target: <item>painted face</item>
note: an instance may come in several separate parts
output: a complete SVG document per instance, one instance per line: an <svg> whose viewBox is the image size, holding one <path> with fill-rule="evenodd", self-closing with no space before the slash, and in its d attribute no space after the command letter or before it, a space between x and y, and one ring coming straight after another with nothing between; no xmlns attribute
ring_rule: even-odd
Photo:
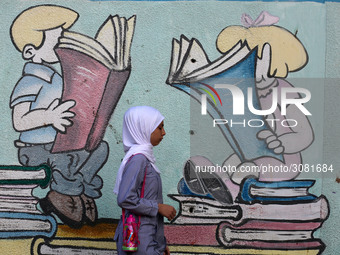
<svg viewBox="0 0 340 255"><path fill-rule="evenodd" d="M164 128L164 122L162 121L159 125L153 132L151 135L150 140L150 141L153 146L157 146L162 140L164 135L166 134Z"/></svg>
<svg viewBox="0 0 340 255"><path fill-rule="evenodd" d="M56 45L57 45L59 37L62 35L63 29L60 27L46 31L45 32L45 39L43 44L40 48L36 50L36 53L33 59L34 62L39 62L54 63L58 62L58 59L54 50Z"/></svg>

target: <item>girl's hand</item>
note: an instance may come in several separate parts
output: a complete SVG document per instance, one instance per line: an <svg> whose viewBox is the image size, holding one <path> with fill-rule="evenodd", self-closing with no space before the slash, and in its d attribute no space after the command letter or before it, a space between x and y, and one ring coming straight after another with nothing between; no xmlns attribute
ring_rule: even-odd
<svg viewBox="0 0 340 255"><path fill-rule="evenodd" d="M170 255L170 251L168 246L166 246L166 248L164 252L164 255Z"/></svg>
<svg viewBox="0 0 340 255"><path fill-rule="evenodd" d="M166 204L158 204L158 213L165 217L170 221L176 216L176 211L174 207Z"/></svg>
<svg viewBox="0 0 340 255"><path fill-rule="evenodd" d="M266 129L259 132L258 131L257 138L261 140L265 140L266 143L268 148L273 150L275 154L283 154L284 152L284 147L282 144L282 142L278 136L270 130Z"/></svg>

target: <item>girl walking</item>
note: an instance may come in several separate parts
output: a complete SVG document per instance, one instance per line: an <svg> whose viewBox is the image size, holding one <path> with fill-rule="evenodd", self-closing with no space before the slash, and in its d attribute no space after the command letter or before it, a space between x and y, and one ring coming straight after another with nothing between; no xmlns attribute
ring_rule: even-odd
<svg viewBox="0 0 340 255"><path fill-rule="evenodd" d="M162 140L165 134L164 125L164 118L158 110L148 106L137 106L129 109L124 115L123 128L123 140L125 155L118 171L114 192L118 195L117 200L118 204L125 212L125 219L132 214L135 218L136 222L140 221L140 225L138 233L139 244L138 249L134 254L143 255L170 254L164 234L164 227L163 216L171 220L175 217L176 211L173 206L163 204L161 176L160 171L155 164L155 160L153 152L153 146L157 146ZM122 249L123 243L123 221L122 218L119 222L114 238L117 243L118 254L128 254ZM142 196L142 189L145 191Z"/></svg>

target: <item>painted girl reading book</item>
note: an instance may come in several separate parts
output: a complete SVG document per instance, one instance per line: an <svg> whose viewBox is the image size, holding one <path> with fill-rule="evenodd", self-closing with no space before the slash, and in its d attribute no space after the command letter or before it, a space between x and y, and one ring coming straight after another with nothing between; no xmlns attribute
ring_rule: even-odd
<svg viewBox="0 0 340 255"><path fill-rule="evenodd" d="M303 45L296 36L287 30L274 24L278 22L279 18L271 15L267 12L262 12L256 20L252 20L249 15L243 14L241 20L244 26L229 26L222 30L217 39L217 48L222 53L228 52L238 41L246 41L251 49L258 47L258 54L256 64L256 87L261 109L270 109L273 98L273 88L277 88L279 99L282 88L289 88L294 87L285 79L288 73L298 71L304 67L308 61L308 55ZM242 162L236 154L230 156L224 163L224 165L233 165L240 169L245 165L279 166L284 165L299 165L302 161L301 152L310 146L314 139L313 131L309 121L305 115L294 104L288 105L286 115L281 112L280 102L276 109L270 116L266 116L267 120L273 119L280 120L274 123L270 123L270 129L260 131L257 135L258 139L265 141L269 149L273 150L275 154L282 154L284 160L282 161L272 157L261 157L252 161L246 162ZM299 175L299 171L290 171L286 172L258 172L258 178L262 181L283 181L293 179ZM225 182L234 199L239 191L239 184L249 173L237 171L230 178L224 178ZM277 124L290 119L294 119L295 123L288 127ZM302 97L297 93L290 93L288 98L295 99Z"/></svg>
<svg viewBox="0 0 340 255"><path fill-rule="evenodd" d="M184 178L191 191L203 195L209 194L222 203L232 203L239 192L239 186L244 178L250 175L255 175L261 181L282 181L294 179L299 173L298 169L294 171L280 172L257 172L241 171L244 167L261 166L267 167L284 166L298 166L302 161L300 152L309 147L315 138L309 121L302 110L302 104L294 103L283 106L281 101L281 90L294 88L286 79L288 73L300 70L307 64L308 56L304 47L296 36L284 28L274 25L279 19L263 11L254 22L246 13L242 17L243 26L229 26L222 30L217 39L217 48L223 55L211 63L197 39L187 40L183 35L180 41L173 40L173 52L171 65L167 83L187 93L203 105L201 98L202 92L209 89L218 96L220 103L209 101L208 108L209 114L215 119L227 119L231 117L239 123L246 118L251 120L257 118L267 124L260 127L233 127L229 124L219 126L222 133L235 152L224 163L225 167L231 166L237 169L229 176L227 172L209 173L194 173L195 166L211 165L209 160L200 156L190 157L184 168ZM251 98L254 109L263 111L270 109L268 116L261 116L250 111L245 112L244 102L240 105L244 107L241 115L233 113L233 109L238 109L233 103L235 98L229 95L236 93L243 94L248 93L248 88L255 90ZM282 95L294 102L301 102L302 95L296 92ZM229 90L233 89L237 92L226 93L223 86L229 86ZM181 57L181 52L186 52L185 57ZM273 94L277 95L277 106Z"/></svg>

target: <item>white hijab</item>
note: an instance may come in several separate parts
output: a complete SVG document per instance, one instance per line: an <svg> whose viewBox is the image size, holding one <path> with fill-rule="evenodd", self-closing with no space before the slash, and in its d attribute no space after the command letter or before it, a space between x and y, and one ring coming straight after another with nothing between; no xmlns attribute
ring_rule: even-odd
<svg viewBox="0 0 340 255"><path fill-rule="evenodd" d="M123 142L125 154L117 174L116 182L114 190L114 194L118 194L121 181L124 169L127 162L131 156L136 154L141 153L146 156L157 173L161 173L155 164L155 160L153 152L153 146L150 141L150 137L153 132L159 125L164 119L161 113L156 109L149 106L137 106L131 108L125 113L123 123Z"/></svg>

